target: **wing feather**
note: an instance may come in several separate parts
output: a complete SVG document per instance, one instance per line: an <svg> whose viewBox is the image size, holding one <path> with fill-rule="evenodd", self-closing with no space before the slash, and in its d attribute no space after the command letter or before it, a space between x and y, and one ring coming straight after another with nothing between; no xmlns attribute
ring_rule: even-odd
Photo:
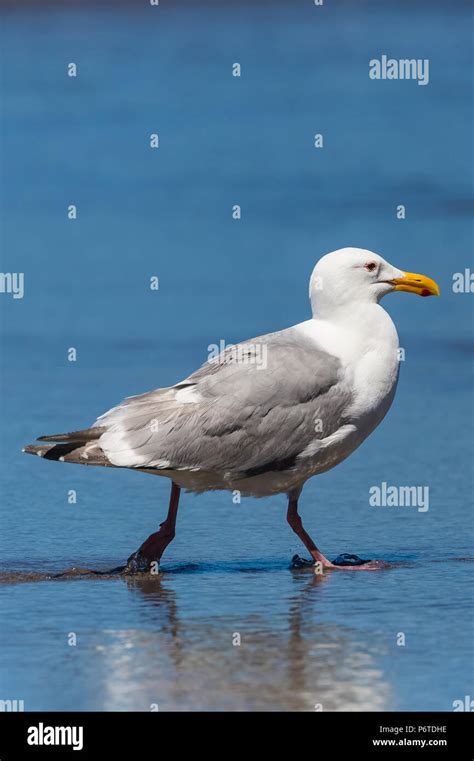
<svg viewBox="0 0 474 761"><path fill-rule="evenodd" d="M315 346L313 341L290 329L256 338L226 350L177 385L128 398L97 420L95 425L106 428L100 439L100 445L111 462L118 466L178 470L201 470L244 475L250 475L292 467L305 448L317 439L334 434L344 423L344 414L352 395L344 380L340 360Z"/></svg>

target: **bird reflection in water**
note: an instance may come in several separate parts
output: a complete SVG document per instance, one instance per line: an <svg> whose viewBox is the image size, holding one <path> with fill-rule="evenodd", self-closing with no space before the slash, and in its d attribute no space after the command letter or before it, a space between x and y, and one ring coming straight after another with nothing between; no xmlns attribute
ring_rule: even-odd
<svg viewBox="0 0 474 761"><path fill-rule="evenodd" d="M387 710L390 702L389 690L382 673L374 662L374 642L369 651L361 635L347 626L333 626L330 621L318 621L318 598L331 581L331 576L302 571L293 573L294 591L281 604L281 616L265 618L265 610L254 610L244 616L210 615L208 607L200 617L186 615L188 605L180 605L181 589L176 590L176 581L182 574L136 576L125 579L129 592L139 600L143 628L123 631L107 631L111 641L102 651L108 710L279 710L300 711ZM187 569L187 573L209 573L196 569Z"/></svg>

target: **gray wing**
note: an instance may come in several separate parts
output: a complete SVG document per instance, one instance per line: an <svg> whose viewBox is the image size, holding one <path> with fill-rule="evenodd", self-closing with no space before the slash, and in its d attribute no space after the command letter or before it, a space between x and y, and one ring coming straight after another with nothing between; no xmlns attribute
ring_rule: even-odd
<svg viewBox="0 0 474 761"><path fill-rule="evenodd" d="M314 441L335 433L344 423L344 414L352 395L344 382L340 362L337 358L317 348L314 342L291 329L260 337L227 349L179 384L129 398L95 422L105 429L99 444L113 464L126 467L157 468L169 470L201 470L248 476L292 467L300 454Z"/></svg>

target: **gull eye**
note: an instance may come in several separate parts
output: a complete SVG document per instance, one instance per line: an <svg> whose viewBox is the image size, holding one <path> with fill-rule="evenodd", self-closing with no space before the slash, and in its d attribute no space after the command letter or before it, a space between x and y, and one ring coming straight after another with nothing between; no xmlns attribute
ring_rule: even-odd
<svg viewBox="0 0 474 761"><path fill-rule="evenodd" d="M364 266L367 271L371 272L375 270L377 265L376 264L375 262L369 262L364 265Z"/></svg>

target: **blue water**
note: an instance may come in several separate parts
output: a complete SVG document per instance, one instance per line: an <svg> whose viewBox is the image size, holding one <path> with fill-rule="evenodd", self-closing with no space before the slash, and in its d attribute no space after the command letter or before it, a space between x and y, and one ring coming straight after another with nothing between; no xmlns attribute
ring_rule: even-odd
<svg viewBox="0 0 474 761"><path fill-rule="evenodd" d="M1 699L24 699L26 710L200 709L263 710L452 710L454 702L472 694L473 656L472 568L473 548L472 475L472 293L453 294L452 275L472 265L470 51L467 4L293 3L104 6L2 9L2 272L25 272L25 298L0 293L2 417L1 452ZM291 325L308 317L307 280L319 255L347 244L376 250L398 267L431 275L441 284L442 299L424 299L400 293L383 302L396 322L406 355L395 402L384 423L350 459L306 485L300 507L306 526L330 558L346 551L391 562L390 570L370 573L335 572L322 578L288 569L292 554L305 552L286 523L284 496L234 505L230 493L182 497L176 538L165 554L161 578L78 577L47 581L47 575L74 566L104 570L121 563L164 518L169 483L142 474L68 466L23 456L20 448L42 434L84 427L123 397L176 382L206 360L209 343L232 342ZM369 80L368 60L383 54L430 59L430 83ZM370 507L369 488L381 483L429 486L430 509ZM160 150L147 147L151 132L159 132ZM67 220L67 205L77 204L78 220ZM69 61L79 66L76 79L65 76ZM324 149L313 148L314 133L324 134ZM232 220L232 205L242 206L242 220ZM406 205L406 220L396 219L396 205ZM231 76L233 62L241 62L241 79ZM153 275L159 276L159 292L147 287ZM77 362L66 360L69 347L77 348ZM68 491L76 490L77 504L68 504Z"/></svg>

